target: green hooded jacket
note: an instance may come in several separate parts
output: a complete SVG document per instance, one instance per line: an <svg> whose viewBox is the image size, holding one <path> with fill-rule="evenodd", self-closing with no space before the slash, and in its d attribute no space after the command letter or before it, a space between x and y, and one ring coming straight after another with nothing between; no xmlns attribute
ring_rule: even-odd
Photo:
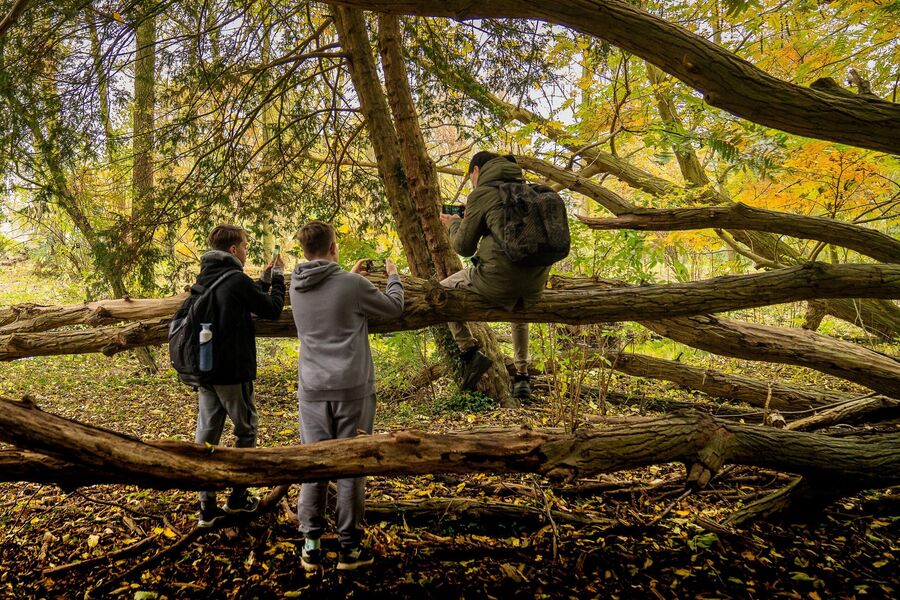
<svg viewBox="0 0 900 600"><path fill-rule="evenodd" d="M490 160L480 169L477 186L468 197L464 219L450 222L449 230L452 248L463 257L473 256L473 266L471 280L474 290L493 303L508 310L530 306L545 288L551 267L518 266L509 259L491 232L502 230L503 217L499 190L495 187L484 185L490 182L523 180L523 173L519 166L503 157L498 157Z"/></svg>

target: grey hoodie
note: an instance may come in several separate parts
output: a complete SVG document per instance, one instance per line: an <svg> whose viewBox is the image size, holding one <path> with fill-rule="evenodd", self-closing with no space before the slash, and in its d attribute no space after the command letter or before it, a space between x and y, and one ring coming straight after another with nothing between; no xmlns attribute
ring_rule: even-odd
<svg viewBox="0 0 900 600"><path fill-rule="evenodd" d="M373 317L398 318L402 315L404 303L403 288L398 275L390 275L384 294L363 276L342 270L338 264L325 260L315 260L297 265L292 275L290 293L292 311L300 342L298 399L304 401L353 401L375 394L374 370L368 338L368 319Z"/></svg>

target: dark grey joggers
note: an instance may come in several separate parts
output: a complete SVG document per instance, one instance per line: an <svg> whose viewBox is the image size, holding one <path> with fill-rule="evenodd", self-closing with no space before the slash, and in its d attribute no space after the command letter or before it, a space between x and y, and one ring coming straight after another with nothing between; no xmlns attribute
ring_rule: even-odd
<svg viewBox="0 0 900 600"><path fill-rule="evenodd" d="M352 401L299 401L301 443L308 444L330 439L341 439L354 437L359 433L372 434L376 400L374 394L364 398ZM360 544L363 532L362 524L365 508L365 477L337 479L336 522L341 547L353 547ZM319 538L325 526L325 511L327 504L328 481L302 483L298 506L299 530L311 539Z"/></svg>
<svg viewBox="0 0 900 600"><path fill-rule="evenodd" d="M226 416L232 420L236 439L235 446L239 448L256 448L258 417L254 402L253 381L231 385L214 385L199 388L199 406L195 442L215 445L219 443L224 426ZM200 503L216 503L216 491L200 491ZM232 493L236 495L243 493L246 488L235 488Z"/></svg>

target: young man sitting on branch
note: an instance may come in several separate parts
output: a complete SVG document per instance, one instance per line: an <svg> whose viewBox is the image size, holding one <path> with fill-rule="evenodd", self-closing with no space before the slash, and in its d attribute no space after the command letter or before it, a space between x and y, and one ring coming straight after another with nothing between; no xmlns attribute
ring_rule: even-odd
<svg viewBox="0 0 900 600"><path fill-rule="evenodd" d="M512 155L503 156L487 151L480 151L473 156L468 166L468 175L474 189L468 196L464 216L441 214L441 221L448 227L452 248L460 255L472 258L473 267L463 269L440 282L444 286L470 290L503 308L510 311L527 307L538 299L546 284L551 268L547 266L527 266L513 262L502 249L493 232L500 231L503 225L500 190L495 186L501 182L524 181L523 173ZM448 323L462 355L463 365L463 389L472 389L490 366L490 359L480 351L478 343L464 323ZM528 375L529 355L528 323L511 323L516 373L513 384L513 397L526 400L531 394Z"/></svg>
<svg viewBox="0 0 900 600"><path fill-rule="evenodd" d="M258 417L255 409L253 383L257 373L256 344L252 315L267 319L278 319L283 309L285 290L282 259L278 257L268 264L260 280L254 281L242 272L248 255L248 236L246 230L234 225L219 225L210 234L208 240L210 250L201 256L201 269L197 279L199 285L208 288L226 276L212 291L212 369L199 389L199 405L195 441L202 444L219 444L226 416L233 421L236 447L251 448L256 446ZM232 492L223 508L217 506L215 491L200 491L199 527L210 527L227 514L256 512L260 499L249 495L244 487L236 487Z"/></svg>
<svg viewBox="0 0 900 600"><path fill-rule="evenodd" d="M339 253L335 229L328 223L312 221L301 228L298 237L307 261L297 265L292 276L290 295L293 314L300 342L298 394L301 442L307 444L333 439L352 438L359 433L372 434L376 400L375 396L374 369L368 337L368 320L374 317L397 319L403 314L404 292L396 267L391 260L384 261L388 278L384 293L358 273L365 269L366 259L360 259L348 273L337 264ZM365 477L337 479L336 523L341 547L337 569L351 570L372 564L374 558L370 551L361 545L363 532L362 523L365 506ZM305 538L300 560L304 569L311 572L319 569L322 561L320 540L324 527L329 481L302 483L298 507L299 527Z"/></svg>

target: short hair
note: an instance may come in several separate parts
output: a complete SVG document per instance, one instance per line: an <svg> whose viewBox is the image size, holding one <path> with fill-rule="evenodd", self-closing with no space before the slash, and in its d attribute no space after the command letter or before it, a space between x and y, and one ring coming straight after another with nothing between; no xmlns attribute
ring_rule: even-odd
<svg viewBox="0 0 900 600"><path fill-rule="evenodd" d="M220 224L214 228L208 237L208 245L213 249L227 252L234 245L239 245L248 238L247 232L241 226L226 224Z"/></svg>
<svg viewBox="0 0 900 600"><path fill-rule="evenodd" d="M315 220L309 222L300 229L298 233L298 238L305 255L310 256L323 256L329 249L331 245L336 239L336 229L329 223Z"/></svg>
<svg viewBox="0 0 900 600"><path fill-rule="evenodd" d="M475 167L481 168L492 159L501 157L499 154L488 151L480 151L473 155L469 164L467 174L471 174L474 170ZM507 155L502 155L502 157L512 163L517 164L517 162L514 155L509 154Z"/></svg>

